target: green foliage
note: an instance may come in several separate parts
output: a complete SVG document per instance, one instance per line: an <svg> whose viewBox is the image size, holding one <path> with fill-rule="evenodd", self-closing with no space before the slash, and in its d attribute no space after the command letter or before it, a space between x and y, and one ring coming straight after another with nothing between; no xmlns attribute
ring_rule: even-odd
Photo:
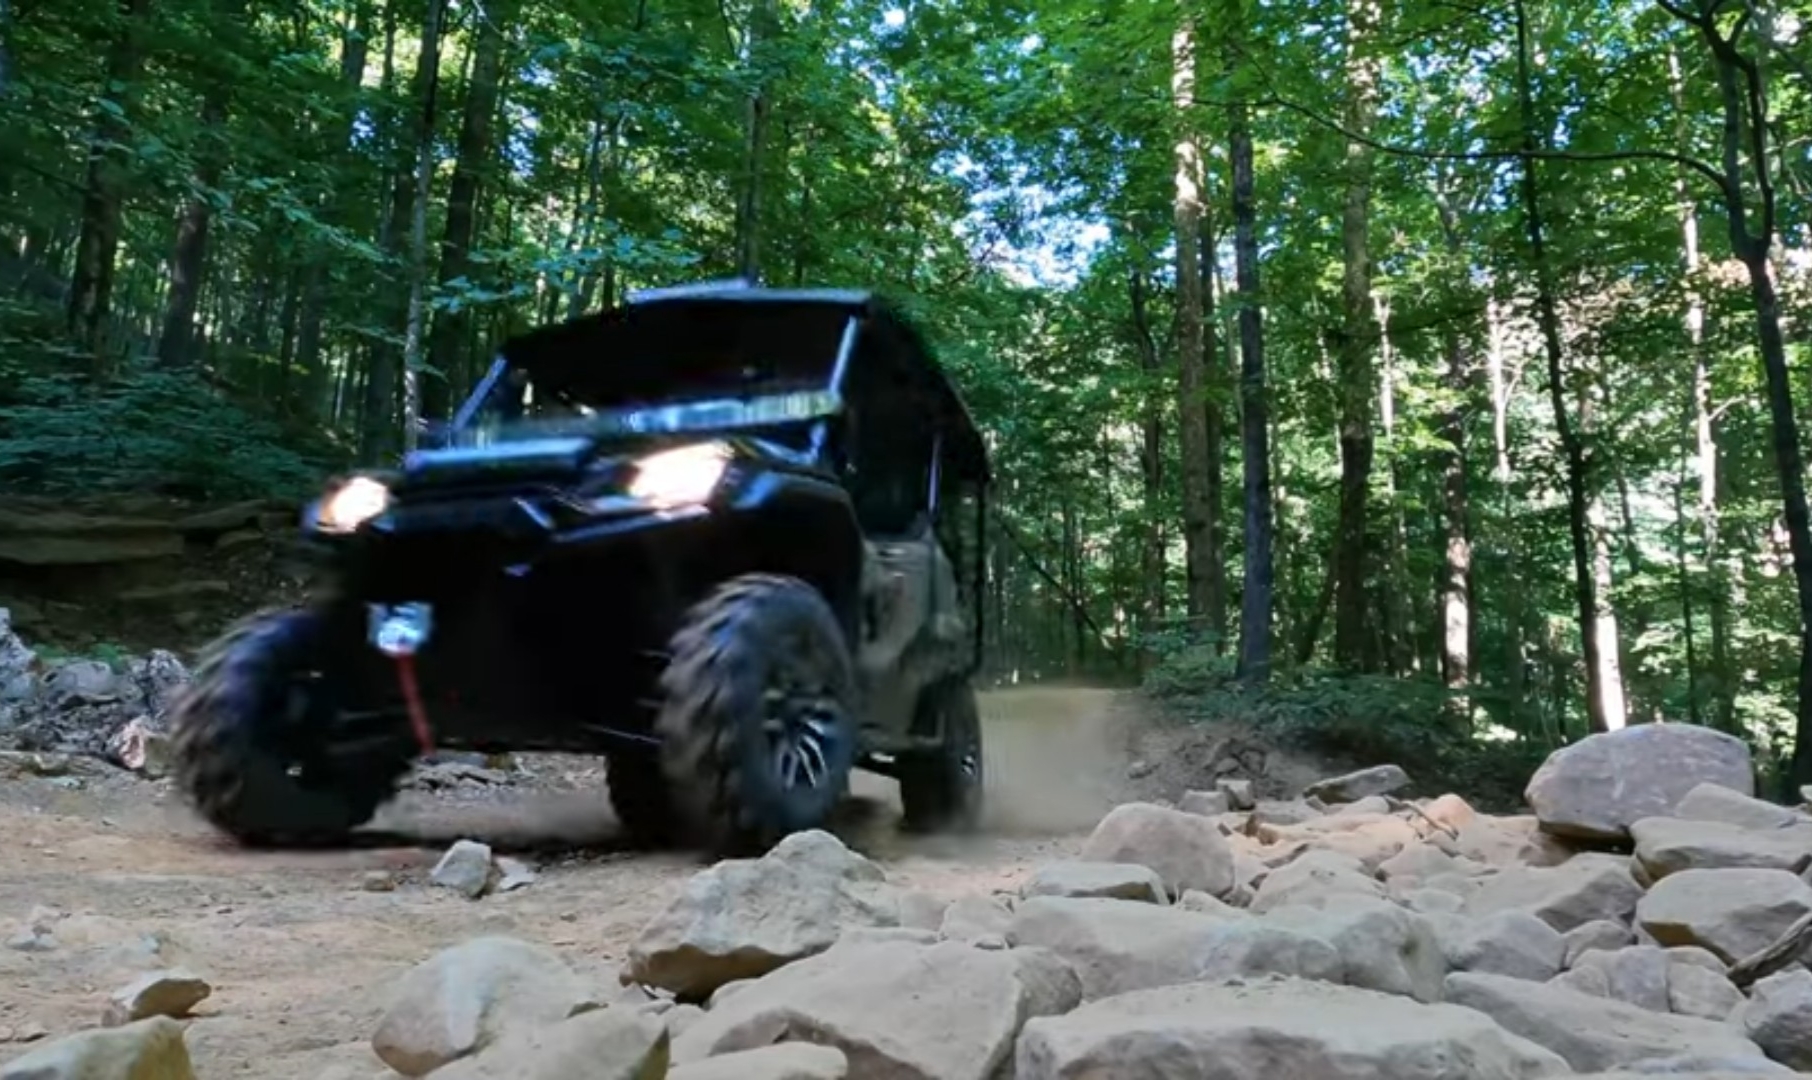
<svg viewBox="0 0 1812 1080"><path fill-rule="evenodd" d="M210 385L191 375L140 373L97 387L77 375L17 377L0 392L0 429L8 433L0 443L0 486L12 492L83 495L104 492L152 492L204 499L298 496L316 485L323 466L288 447L278 426L226 401Z"/></svg>
<svg viewBox="0 0 1812 1080"><path fill-rule="evenodd" d="M1200 646L1175 650L1147 674L1146 690L1171 701L1173 709L1196 724L1238 723L1261 735L1329 761L1358 767L1391 762L1406 768L1417 792L1428 796L1456 790L1481 807L1497 810L1518 808L1527 778L1556 746L1540 739L1522 737L1457 718L1455 695L1433 680L1371 675L1354 675L1313 668L1297 669L1259 689L1233 683L1229 661Z"/></svg>

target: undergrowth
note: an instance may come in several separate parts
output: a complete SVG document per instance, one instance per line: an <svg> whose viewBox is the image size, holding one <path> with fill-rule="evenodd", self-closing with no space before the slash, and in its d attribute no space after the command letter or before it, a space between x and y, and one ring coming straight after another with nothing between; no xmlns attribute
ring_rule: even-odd
<svg viewBox="0 0 1812 1080"><path fill-rule="evenodd" d="M1346 673L1311 667L1275 672L1269 684L1251 689L1234 682L1233 658L1220 656L1205 645L1164 648L1144 684L1148 694L1169 700L1174 710L1193 723L1236 721L1277 742L1317 756L1366 764L1396 763L1410 773L1416 794L1458 793L1483 810L1520 808L1527 779L1554 748L1552 742L1491 721L1507 704L1475 693L1468 718L1445 687L1435 680Z"/></svg>
<svg viewBox="0 0 1812 1080"><path fill-rule="evenodd" d="M325 468L318 456L299 452L276 424L226 400L203 380L184 374L138 371L98 385L78 375L34 374L0 362L0 491L52 495L140 492L207 500L297 496L309 491Z"/></svg>

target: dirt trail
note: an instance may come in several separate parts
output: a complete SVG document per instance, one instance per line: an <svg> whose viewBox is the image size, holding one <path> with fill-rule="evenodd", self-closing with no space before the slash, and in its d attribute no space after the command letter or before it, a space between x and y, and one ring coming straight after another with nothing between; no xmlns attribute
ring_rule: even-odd
<svg viewBox="0 0 1812 1080"><path fill-rule="evenodd" d="M526 762L532 776L514 785L404 793L377 822L386 837L370 846L327 852L247 853L216 839L168 790L93 764L72 776L0 781L0 936L28 928L35 908L54 909L53 946L39 951L0 947L0 1061L18 1054L20 1039L60 1035L98 1022L107 993L147 969L184 965L208 978L216 988L187 1035L199 1077L359 1080L388 1075L367 1047L391 980L437 949L483 933L513 934L552 945L609 986L628 944L699 863L689 856L632 854L617 849L599 772L591 762L539 756ZM1071 853L1120 790L1139 716L1137 699L1108 690L1035 688L983 695L990 819L984 835L966 839L908 837L897 831L898 796L890 780L860 774L838 830L850 844L882 862L893 880L943 896L1013 886L1037 863ZM462 835L526 853L540 879L522 890L470 902L425 883L442 844Z"/></svg>

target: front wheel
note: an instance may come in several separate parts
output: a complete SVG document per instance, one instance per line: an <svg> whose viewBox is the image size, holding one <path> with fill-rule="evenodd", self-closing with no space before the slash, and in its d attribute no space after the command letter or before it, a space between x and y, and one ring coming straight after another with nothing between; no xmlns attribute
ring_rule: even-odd
<svg viewBox="0 0 1812 1080"><path fill-rule="evenodd" d="M662 703L655 727L662 740L661 769L679 832L720 856L760 851L792 832L820 827L829 819L844 789L855 757L855 670L842 629L823 595L802 580L778 575L749 574L730 580L693 608L669 644L670 661L660 680Z"/></svg>
<svg viewBox="0 0 1812 1080"><path fill-rule="evenodd" d="M394 749L356 749L332 746L332 725L337 712L330 678L320 668L327 622L319 612L305 609L264 612L237 623L209 646L170 712L174 770L177 786L208 822L247 845L314 845L337 842L369 819L394 792L412 757Z"/></svg>
<svg viewBox="0 0 1812 1080"><path fill-rule="evenodd" d="M942 735L937 749L915 752L900 759L898 771L905 827L914 832L946 831L967 833L979 827L984 801L984 778L981 724L974 689L966 680L951 680L925 689L918 708L936 715L922 718Z"/></svg>

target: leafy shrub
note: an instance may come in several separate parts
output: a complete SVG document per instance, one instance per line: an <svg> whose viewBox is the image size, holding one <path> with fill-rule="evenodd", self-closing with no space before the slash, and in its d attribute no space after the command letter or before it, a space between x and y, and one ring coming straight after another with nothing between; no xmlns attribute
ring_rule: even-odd
<svg viewBox="0 0 1812 1080"><path fill-rule="evenodd" d="M326 465L286 446L278 426L222 398L217 390L194 376L159 372L131 372L100 386L74 375L36 375L14 370L0 391L0 489L56 495L117 491L138 491L210 499L300 496L312 488Z"/></svg>

